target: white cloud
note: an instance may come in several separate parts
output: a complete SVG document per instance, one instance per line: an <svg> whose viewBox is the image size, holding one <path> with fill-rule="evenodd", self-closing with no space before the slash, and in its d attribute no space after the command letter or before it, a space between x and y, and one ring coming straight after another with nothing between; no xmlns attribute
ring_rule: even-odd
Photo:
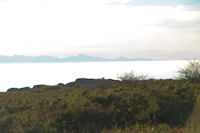
<svg viewBox="0 0 200 133"><path fill-rule="evenodd" d="M196 30L198 23L193 28L193 24L187 28L182 27L169 29L170 25L172 27L177 25L173 23L180 22L182 25L189 21L193 23L199 22L200 16L199 10L195 9L195 10L188 9L187 6L132 6L118 5L113 6L105 4L114 0L75 0L71 1L65 0L45 0L41 1L37 0L16 0L18 1L9 0L5 1L0 1L0 55L26 54L27 55L39 55L43 54L61 57L80 53L93 54L100 56L106 56L110 57L123 55L131 57L140 56L140 54L130 54L131 52L153 50L158 50L160 49L164 51L185 50L187 46L192 46L193 50L189 51L195 51L200 44L199 39L200 32ZM128 2L128 0L119 0L116 2ZM162 23L167 20L173 20L169 23ZM185 47L178 48L183 45Z"/></svg>

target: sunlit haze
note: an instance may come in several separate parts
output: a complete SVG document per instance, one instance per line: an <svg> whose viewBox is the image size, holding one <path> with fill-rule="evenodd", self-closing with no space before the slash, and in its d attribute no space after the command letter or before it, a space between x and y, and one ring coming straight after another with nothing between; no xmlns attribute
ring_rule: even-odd
<svg viewBox="0 0 200 133"><path fill-rule="evenodd" d="M181 2L177 0L166 2L162 2L165 0L159 0L155 3L145 0L88 0L0 0L0 55L27 55L34 56L45 55L59 57L63 57L75 55L82 53L88 55L111 58L121 56L125 56L129 58L134 58L139 57L161 59L173 59L196 58L200 57L200 1L198 0L184 0Z"/></svg>

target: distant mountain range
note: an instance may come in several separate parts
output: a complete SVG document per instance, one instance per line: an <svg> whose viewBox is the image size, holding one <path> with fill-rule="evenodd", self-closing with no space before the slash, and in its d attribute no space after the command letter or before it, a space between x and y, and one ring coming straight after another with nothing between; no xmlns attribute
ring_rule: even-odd
<svg viewBox="0 0 200 133"><path fill-rule="evenodd" d="M126 57L123 57L123 56L113 59L104 58L98 57L89 56L89 55L80 54L77 56L72 56L63 58L59 58L50 56L26 56L22 55L6 56L0 56L0 63L32 63L32 62L36 63L45 62L43 63L52 62L97 62L114 61L143 61L154 60L150 58L140 58L130 59Z"/></svg>

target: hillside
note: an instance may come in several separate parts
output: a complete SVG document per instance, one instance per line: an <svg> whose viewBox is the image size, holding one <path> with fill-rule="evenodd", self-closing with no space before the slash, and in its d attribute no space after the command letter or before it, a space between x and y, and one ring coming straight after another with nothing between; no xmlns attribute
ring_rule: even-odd
<svg viewBox="0 0 200 133"><path fill-rule="evenodd" d="M55 86L50 86L42 85L27 89L19 89L0 94L0 132L5 133L72 133L70 132L79 133L110 132L110 133L119 132L134 132L157 133L158 129L160 133L166 133L170 132L175 133L185 133L185 131L198 130L195 126L199 127L199 123L191 117L199 103L197 102L200 92L200 83L196 83L185 80L156 80L132 81L123 81L99 79L80 79L66 85L62 84ZM194 121L195 124L191 130L190 126ZM196 117L198 120L198 115Z"/></svg>

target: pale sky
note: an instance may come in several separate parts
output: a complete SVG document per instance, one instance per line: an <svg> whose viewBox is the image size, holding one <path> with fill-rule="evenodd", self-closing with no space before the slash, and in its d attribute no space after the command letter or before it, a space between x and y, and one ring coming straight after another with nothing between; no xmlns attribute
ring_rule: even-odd
<svg viewBox="0 0 200 133"><path fill-rule="evenodd" d="M200 58L200 0L170 0L166 4L166 0L0 0L0 55L24 55L35 56L44 55L61 57L77 55L81 53L94 56L112 58L120 56L125 56L131 58L142 57L146 58L165 59L196 58Z"/></svg>

